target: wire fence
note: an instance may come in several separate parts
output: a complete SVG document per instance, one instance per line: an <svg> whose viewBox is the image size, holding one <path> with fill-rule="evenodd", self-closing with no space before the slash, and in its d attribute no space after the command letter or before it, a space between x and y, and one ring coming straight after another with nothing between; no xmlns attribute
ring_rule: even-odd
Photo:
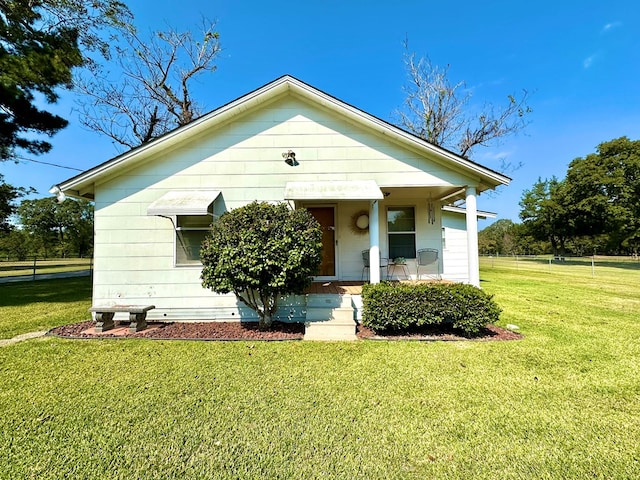
<svg viewBox="0 0 640 480"><path fill-rule="evenodd" d="M509 256L489 255L480 257L481 268L498 268L545 272L551 274L569 274L596 277L598 272L610 274L611 269L621 269L640 272L640 258L636 256L600 256L596 255L585 257L540 255L517 255Z"/></svg>
<svg viewBox="0 0 640 480"><path fill-rule="evenodd" d="M0 280L7 279L35 280L45 275L69 273L74 272L78 273L85 272L90 275L93 269L93 258L67 258L57 259L32 257L34 258L18 261L4 260L0 260Z"/></svg>

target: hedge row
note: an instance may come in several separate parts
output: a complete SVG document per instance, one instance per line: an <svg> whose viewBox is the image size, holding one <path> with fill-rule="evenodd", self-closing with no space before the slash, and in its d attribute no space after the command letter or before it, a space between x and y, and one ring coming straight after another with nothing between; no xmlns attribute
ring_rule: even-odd
<svg viewBox="0 0 640 480"><path fill-rule="evenodd" d="M458 329L469 335L477 334L484 326L498 321L501 310L489 295L480 289L471 285L434 283L426 284L384 283L363 285L362 295L363 301L363 324L377 332L400 332L430 325L444 325Z"/></svg>

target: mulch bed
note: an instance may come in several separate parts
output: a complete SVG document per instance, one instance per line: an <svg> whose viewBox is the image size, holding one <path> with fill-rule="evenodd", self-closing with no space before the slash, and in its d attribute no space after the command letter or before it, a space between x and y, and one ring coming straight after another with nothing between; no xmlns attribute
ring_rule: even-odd
<svg viewBox="0 0 640 480"><path fill-rule="evenodd" d="M304 333L304 324L292 323L273 322L273 328L269 331L259 331L257 322L246 323L242 322L187 322L165 323L149 323L147 329L134 333L128 331L128 322L116 322L115 328L106 332L100 333L95 332L95 322L91 321L57 327L51 330L50 334L56 336L78 338L141 338L164 339L229 340L302 340Z"/></svg>
<svg viewBox="0 0 640 480"><path fill-rule="evenodd" d="M116 322L116 328L103 333L95 333L95 321L86 321L54 328L50 331L49 335L71 338L138 338L161 339L232 340L262 340L266 341L293 340L302 340L304 333L304 323L292 323L274 322L271 331L259 331L257 322L187 322L165 323L149 323L147 329L136 333L130 333L128 329L128 322ZM371 330L360 325L357 329L357 337L361 339L384 340L430 340L451 341L464 340L481 341L514 340L522 338L522 335L491 324L478 335L471 338L467 338L452 330L437 328L424 329L410 333L377 335Z"/></svg>
<svg viewBox="0 0 640 480"><path fill-rule="evenodd" d="M366 327L359 325L357 334L358 338L376 340L406 340L429 341L493 341L516 340L523 338L521 334L493 325L489 325L480 331L478 335L467 337L461 334L461 332L445 327L426 327L415 331L398 333L388 332L381 334L377 334L372 330Z"/></svg>

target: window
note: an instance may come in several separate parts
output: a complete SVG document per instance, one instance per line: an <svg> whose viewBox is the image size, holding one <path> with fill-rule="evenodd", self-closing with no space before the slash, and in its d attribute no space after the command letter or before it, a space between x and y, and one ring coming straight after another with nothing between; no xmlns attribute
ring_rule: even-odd
<svg viewBox="0 0 640 480"><path fill-rule="evenodd" d="M210 228L212 221L212 215L178 215L176 225L176 265L200 265L200 248Z"/></svg>
<svg viewBox="0 0 640 480"><path fill-rule="evenodd" d="M415 207L389 207L387 211L387 223L389 254L389 259L394 259L398 257L411 258L416 258L415 214Z"/></svg>

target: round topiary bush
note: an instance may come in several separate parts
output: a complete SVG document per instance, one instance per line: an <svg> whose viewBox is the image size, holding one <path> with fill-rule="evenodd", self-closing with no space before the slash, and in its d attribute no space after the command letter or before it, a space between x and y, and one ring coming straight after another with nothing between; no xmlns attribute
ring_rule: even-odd
<svg viewBox="0 0 640 480"><path fill-rule="evenodd" d="M255 202L225 213L212 225L210 233L202 244L201 253L203 268L201 276L203 286L217 293L234 293L239 300L257 312L261 329L270 328L281 295L300 294L311 283L311 276L317 273L321 261L322 233L319 224L306 209L293 210L285 203L275 204Z"/></svg>

